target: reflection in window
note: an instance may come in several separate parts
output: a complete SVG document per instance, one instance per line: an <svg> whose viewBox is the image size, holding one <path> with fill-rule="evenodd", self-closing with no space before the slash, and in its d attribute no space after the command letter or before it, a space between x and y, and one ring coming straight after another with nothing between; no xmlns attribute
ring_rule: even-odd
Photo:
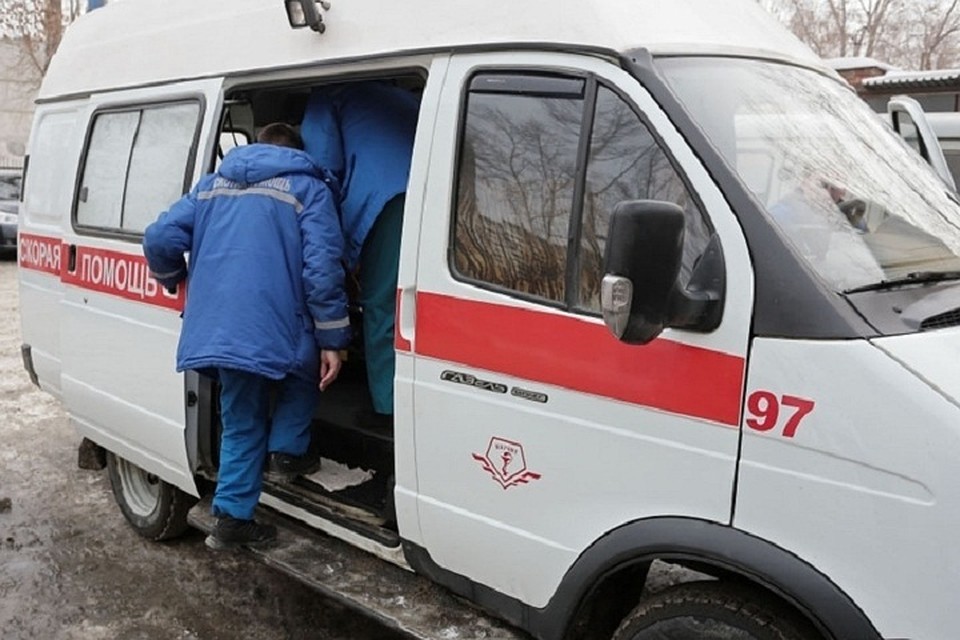
<svg viewBox="0 0 960 640"><path fill-rule="evenodd" d="M696 260L702 253L709 239L710 231L676 171L649 131L629 105L608 88L600 87L597 98L596 115L590 143L590 153L587 166L580 258L580 307L592 310L600 310L600 283L603 273L603 260L610 215L617 203L627 200L645 199L672 202L683 208L686 214L686 236L680 282L686 284Z"/></svg>
<svg viewBox="0 0 960 640"><path fill-rule="evenodd" d="M773 62L685 57L662 59L658 63L670 85L703 132L756 195L781 235L823 280L838 291L845 291L923 271L952 271L960 269L960 207L930 167L881 121L847 86L815 71ZM766 165L742 161L750 154L766 154L772 161Z"/></svg>
<svg viewBox="0 0 960 640"><path fill-rule="evenodd" d="M130 111L100 114L96 118L87 153L77 207L77 221L80 225L140 233L160 213L183 194L186 175L190 165L199 109L198 103L183 103Z"/></svg>
<svg viewBox="0 0 960 640"><path fill-rule="evenodd" d="M456 269L461 275L519 292L559 302L565 299L565 274L568 232L572 208L583 103L579 97L509 93L472 93L469 98L460 162L454 261Z"/></svg>

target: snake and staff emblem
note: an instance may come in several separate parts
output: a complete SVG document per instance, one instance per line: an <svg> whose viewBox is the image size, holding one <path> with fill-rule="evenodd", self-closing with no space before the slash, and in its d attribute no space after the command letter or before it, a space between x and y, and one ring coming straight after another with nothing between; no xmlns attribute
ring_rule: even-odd
<svg viewBox="0 0 960 640"><path fill-rule="evenodd" d="M484 468L503 489L522 484L526 484L533 480L541 479L541 474L528 470L524 449L521 443L498 437L492 437L484 454L473 453L472 457Z"/></svg>
<svg viewBox="0 0 960 640"><path fill-rule="evenodd" d="M513 455L510 451L506 450L501 454L501 458L503 462L503 466L501 468L501 474L504 478L509 476L507 469L509 465L513 458Z"/></svg>

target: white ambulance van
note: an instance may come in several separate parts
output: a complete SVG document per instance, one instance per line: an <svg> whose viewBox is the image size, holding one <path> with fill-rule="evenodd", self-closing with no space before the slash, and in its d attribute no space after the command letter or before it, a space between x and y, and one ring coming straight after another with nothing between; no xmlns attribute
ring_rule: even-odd
<svg viewBox="0 0 960 640"><path fill-rule="evenodd" d="M29 146L19 240L23 357L32 379L60 400L93 458L102 453L121 511L139 533L157 540L209 524L209 496L218 464L217 388L209 379L173 371L184 292L166 293L147 272L140 245L143 228L234 147L271 121L299 122L311 89L377 78L417 94L421 103L403 226L397 306L395 432L373 432L354 420L367 401L361 344L352 347L343 373L316 408L314 442L326 460L319 475L264 487L261 517L281 524L281 543L261 557L312 585L412 633L429 612L421 593L435 595L433 637L646 638L727 637L769 639L952 638L960 618L960 204L933 172L829 69L750 0L493 0L489 2L334 0L330 9L307 0L124 0L82 17L69 29L40 90ZM457 627L449 621L462 600L487 613Z"/></svg>

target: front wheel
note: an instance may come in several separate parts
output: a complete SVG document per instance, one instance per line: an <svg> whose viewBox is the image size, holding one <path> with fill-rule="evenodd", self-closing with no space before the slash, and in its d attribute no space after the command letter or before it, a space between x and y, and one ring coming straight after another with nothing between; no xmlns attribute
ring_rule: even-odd
<svg viewBox="0 0 960 640"><path fill-rule="evenodd" d="M688 640L693 639L726 640L822 640L808 622L799 616L793 609L758 590L719 582L695 582L680 585L655 594L642 602L625 618L613 636L613 640Z"/></svg>
<svg viewBox="0 0 960 640"><path fill-rule="evenodd" d="M151 540L158 541L174 538L180 535L188 528L187 513L196 502L195 498L111 452L107 452L107 472L115 499L126 519L140 535Z"/></svg>

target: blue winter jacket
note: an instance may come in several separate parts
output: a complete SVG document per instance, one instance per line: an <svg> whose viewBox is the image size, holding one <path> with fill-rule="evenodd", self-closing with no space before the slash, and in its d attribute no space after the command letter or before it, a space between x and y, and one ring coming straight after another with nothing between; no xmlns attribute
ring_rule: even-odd
<svg viewBox="0 0 960 640"><path fill-rule="evenodd" d="M391 199L407 190L419 106L417 97L410 92L382 82L359 82L314 91L309 99L301 126L305 149L317 163L333 172L342 186L340 205L343 228L347 243L346 260L351 269L356 267L365 238L380 212Z"/></svg>
<svg viewBox="0 0 960 640"><path fill-rule="evenodd" d="M203 177L193 190L146 228L142 245L151 270L160 283L170 288L187 278L187 295L177 356L177 370L229 368L281 379L289 373L312 381L319 376L319 349L341 349L348 344L350 332L342 262L343 240L335 204L335 182L303 151L267 144L252 144L230 150L216 173ZM190 252L189 270L183 253Z"/></svg>

